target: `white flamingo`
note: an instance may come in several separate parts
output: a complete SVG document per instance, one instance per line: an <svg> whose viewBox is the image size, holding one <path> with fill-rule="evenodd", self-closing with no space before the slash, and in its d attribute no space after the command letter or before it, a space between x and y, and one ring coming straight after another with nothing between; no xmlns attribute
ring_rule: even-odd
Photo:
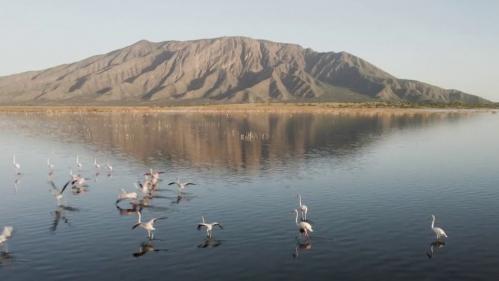
<svg viewBox="0 0 499 281"><path fill-rule="evenodd" d="M176 184L180 191L184 190L186 187L187 186L192 185L196 185L195 183L189 182L181 182L179 178L177 178L177 181L171 182L167 185L172 185Z"/></svg>
<svg viewBox="0 0 499 281"><path fill-rule="evenodd" d="M295 209L296 216L295 221L296 224L300 233L302 234L307 238L309 238L309 233L312 233L313 231L312 227L308 222L302 221L299 222L298 219L298 209Z"/></svg>
<svg viewBox="0 0 499 281"><path fill-rule="evenodd" d="M446 238L448 237L444 230L442 228L434 226L435 222L436 219L434 215L432 215L432 219L431 228L435 234L436 236L437 241L441 241L444 237Z"/></svg>
<svg viewBox="0 0 499 281"><path fill-rule="evenodd" d="M94 158L94 165L96 169L100 169L101 168L101 164L97 162L97 160L98 159Z"/></svg>
<svg viewBox="0 0 499 281"><path fill-rule="evenodd" d="M55 165L51 163L50 158L48 158L47 161L47 165L49 170L52 171L54 170L55 166Z"/></svg>
<svg viewBox="0 0 499 281"><path fill-rule="evenodd" d="M59 190L53 181L50 181L50 183L52 187L52 193L56 199L59 204L63 198L63 192L66 190L67 186L72 182L70 181L69 181L65 184L61 190Z"/></svg>
<svg viewBox="0 0 499 281"><path fill-rule="evenodd" d="M308 207L302 203L302 198L300 194L298 194L299 203L299 207L300 213L301 211L302 220L306 221L307 219Z"/></svg>
<svg viewBox="0 0 499 281"><path fill-rule="evenodd" d="M212 238L213 227L216 226L217 226L221 229L223 229L223 227L220 223L216 222L210 223L206 223L205 220L204 216L202 216L202 222L197 225L197 229L200 230L204 227L206 228L206 233L208 238Z"/></svg>
<svg viewBox="0 0 499 281"><path fill-rule="evenodd" d="M109 173L107 174L110 175L111 174L113 170L113 166L108 162L106 163L106 167Z"/></svg>
<svg viewBox="0 0 499 281"><path fill-rule="evenodd" d="M11 226L5 226L1 235L0 236L0 246L1 244L4 248L5 252L9 252L8 251L6 244L7 240L8 240L12 237L13 231L13 227Z"/></svg>
<svg viewBox="0 0 499 281"><path fill-rule="evenodd" d="M138 196L139 195L135 192L127 192L126 190L122 189L121 188L121 192L118 196L118 200L117 198L116 204L117 204L121 201L126 200L137 200Z"/></svg>
<svg viewBox="0 0 499 281"><path fill-rule="evenodd" d="M154 179L159 180L160 174L166 173L162 171L155 171L151 168L148 172L143 175L151 177L151 179Z"/></svg>
<svg viewBox="0 0 499 281"><path fill-rule="evenodd" d="M17 174L20 174L21 165L16 161L16 157L14 153L13 155L13 165L15 168L17 172Z"/></svg>
<svg viewBox="0 0 499 281"><path fill-rule="evenodd" d="M151 184L148 180L145 180L144 183L136 182L135 185L136 188L141 191L142 194L150 194L151 192L150 188Z"/></svg>
<svg viewBox="0 0 499 281"><path fill-rule="evenodd" d="M158 220L166 219L168 217L164 217L154 218L152 219L147 222L142 222L142 216L141 211L139 211L137 212L138 218L138 222L131 228L133 229L137 229L135 228L140 227L146 230L147 231L147 235L150 240L153 240L154 238L154 231L156 230L154 226L155 222Z"/></svg>
<svg viewBox="0 0 499 281"><path fill-rule="evenodd" d="M76 159L75 161L77 168L81 170L82 168L82 164L79 160L79 156L80 155L76 154Z"/></svg>

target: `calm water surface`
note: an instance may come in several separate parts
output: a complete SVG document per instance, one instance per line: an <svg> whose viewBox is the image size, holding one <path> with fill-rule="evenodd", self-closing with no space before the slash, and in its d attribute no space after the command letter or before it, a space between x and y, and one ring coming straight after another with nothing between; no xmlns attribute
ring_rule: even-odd
<svg viewBox="0 0 499 281"><path fill-rule="evenodd" d="M13 225L16 233L8 245L10 254L0 254L0 280L282 280L497 280L499 273L499 114L435 112L403 115L252 114L136 114L132 113L0 114L0 226ZM157 223L156 240L148 241L142 229L130 230L137 218L126 201L115 206L116 197L122 187L131 191L150 167L166 172L155 196L144 209L144 219L168 215L166 220ZM50 191L47 157L56 167L52 178L59 186L68 180L70 168L75 171L76 153L83 164L81 174L90 179L87 192L78 194L66 192L63 206L58 206ZM315 230L310 243L299 242L292 211L297 205L297 193L302 194ZM204 233L195 229L202 215L225 226L223 230L216 230L214 240L206 240ZM437 224L445 229L450 237L444 247L432 246L431 214L437 215ZM178 177L198 183L189 187L180 199L167 183ZM95 156L102 164L108 161L115 169L109 177L104 170L98 176L92 164ZM22 166L22 175L17 176L12 164L13 152Z"/></svg>

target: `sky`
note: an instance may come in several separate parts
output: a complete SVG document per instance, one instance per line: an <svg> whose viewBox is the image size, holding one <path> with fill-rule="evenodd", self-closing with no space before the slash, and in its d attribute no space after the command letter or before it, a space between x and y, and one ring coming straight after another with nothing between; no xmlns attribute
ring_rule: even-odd
<svg viewBox="0 0 499 281"><path fill-rule="evenodd" d="M176 1L78 0L14 1L0 0L0 76L31 70L36 70L71 62L124 47L142 39L153 41L184 40L236 35L297 44L319 51L346 51L362 58L399 78L419 80L445 88L452 88L479 95L499 102L499 73L496 69L499 64L499 1L435 0L408 1L392 0L361 1L311 0L245 0L188 0Z"/></svg>

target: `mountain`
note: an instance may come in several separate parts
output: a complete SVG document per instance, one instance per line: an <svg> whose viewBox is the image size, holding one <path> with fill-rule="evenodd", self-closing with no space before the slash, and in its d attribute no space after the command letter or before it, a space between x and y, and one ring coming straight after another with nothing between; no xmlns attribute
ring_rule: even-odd
<svg viewBox="0 0 499 281"><path fill-rule="evenodd" d="M392 102L484 104L490 102L485 99L456 90L449 90L412 80L399 79L354 55L344 52L318 52L295 45L241 37L223 37L221 38L186 41L151 42L143 40L124 48L69 64L65 64L39 71L32 71L0 77L0 104L118 104L122 105L143 104L155 104L160 105L175 104L228 103L262 102L269 101L328 101L335 102L358 101L387 101Z"/></svg>

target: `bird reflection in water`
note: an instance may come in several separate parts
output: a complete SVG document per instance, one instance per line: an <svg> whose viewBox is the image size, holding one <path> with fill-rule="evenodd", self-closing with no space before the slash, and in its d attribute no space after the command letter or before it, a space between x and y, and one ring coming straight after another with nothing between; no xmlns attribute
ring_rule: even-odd
<svg viewBox="0 0 499 281"><path fill-rule="evenodd" d="M308 251L312 249L312 245L310 240L308 240L304 242L301 242L298 238L296 241L295 250L293 254L292 253L293 258L298 258L300 252Z"/></svg>
<svg viewBox="0 0 499 281"><path fill-rule="evenodd" d="M222 240L217 240L212 237L207 237L206 239L202 240L200 244L199 243L198 248L214 248L218 247L222 244Z"/></svg>
<svg viewBox="0 0 499 281"><path fill-rule="evenodd" d="M14 181L14 188L16 192L16 194L19 188L19 186L21 182L21 176L19 175L17 175Z"/></svg>
<svg viewBox="0 0 499 281"><path fill-rule="evenodd" d="M140 209L142 207L137 204L130 202L131 208L122 208L118 205L116 205L116 207L118 211L120 216L131 216L131 215L135 216Z"/></svg>
<svg viewBox="0 0 499 281"><path fill-rule="evenodd" d="M151 204L152 199L157 197L147 196L139 200L130 202L130 205L135 209L139 209L146 208L151 210L162 211L166 211L170 209L166 207L163 207Z"/></svg>
<svg viewBox="0 0 499 281"><path fill-rule="evenodd" d="M195 197L189 194L180 192L180 193L177 194L176 199L175 201L172 201L172 204L180 204L182 202L188 202L190 201Z"/></svg>
<svg viewBox="0 0 499 281"><path fill-rule="evenodd" d="M72 190L72 194L75 195L82 195L88 192L89 191L87 187L88 187L87 185L84 185L80 186L73 186L71 190Z"/></svg>
<svg viewBox="0 0 499 281"><path fill-rule="evenodd" d="M69 219L65 216L65 212L78 212L79 210L78 208L62 205L58 205L57 209L52 213L53 215L53 221L51 226L50 229L51 232L55 232L61 220L64 224L70 225L70 223Z"/></svg>
<svg viewBox="0 0 499 281"><path fill-rule="evenodd" d="M14 260L14 257L12 253L10 252L4 251L0 251L0 266L2 266L11 265Z"/></svg>
<svg viewBox="0 0 499 281"><path fill-rule="evenodd" d="M147 254L148 253L152 252L169 251L166 249L156 249L152 241L145 241L147 242L142 242L140 246L137 251L133 253L133 256L137 258L141 257Z"/></svg>
<svg viewBox="0 0 499 281"><path fill-rule="evenodd" d="M430 244L427 252L426 253L427 257L430 259L435 255L436 255L438 249L445 247L445 242L437 240L436 240L431 243Z"/></svg>

